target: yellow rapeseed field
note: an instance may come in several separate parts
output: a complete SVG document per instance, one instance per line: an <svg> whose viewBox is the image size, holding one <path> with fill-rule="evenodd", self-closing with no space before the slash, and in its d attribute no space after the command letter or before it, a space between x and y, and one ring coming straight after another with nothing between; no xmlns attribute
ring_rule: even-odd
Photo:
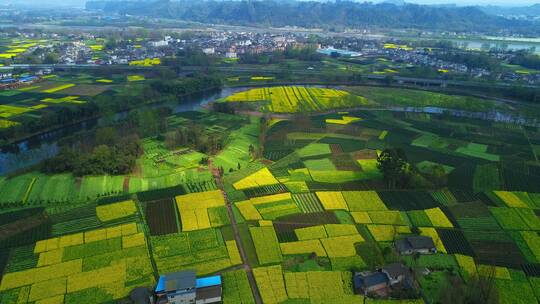
<svg viewBox="0 0 540 304"><path fill-rule="evenodd" d="M357 212L351 212L351 216L352 216L356 224L371 224L372 222L372 221L367 211L359 211Z"/></svg>
<svg viewBox="0 0 540 304"><path fill-rule="evenodd" d="M269 169L266 167L248 176L233 184L233 187L238 190L242 190L250 188L278 184L278 180L273 176Z"/></svg>
<svg viewBox="0 0 540 304"><path fill-rule="evenodd" d="M145 237L143 231L139 233L125 236L122 237L122 248L126 249L127 248L143 246L147 243L146 242Z"/></svg>
<svg viewBox="0 0 540 304"><path fill-rule="evenodd" d="M239 202L234 205L238 208L238 209L244 218L244 219L249 220L261 220L262 218L261 214L258 211L252 203L248 200L240 202Z"/></svg>
<svg viewBox="0 0 540 304"><path fill-rule="evenodd" d="M52 89L43 90L42 93L53 93L61 91L75 86L75 84L65 84L56 87L50 88Z"/></svg>
<svg viewBox="0 0 540 304"><path fill-rule="evenodd" d="M340 209L345 210L349 210L348 206L341 192L337 191L330 191L326 192L316 192L316 194L323 206L325 210L338 210Z"/></svg>
<svg viewBox="0 0 540 304"><path fill-rule="evenodd" d="M368 104L368 102L364 97L354 96L347 92L341 90L321 88L311 88L292 86L288 87L259 88L237 93L224 99L228 102L267 102L263 109L272 112L289 113L293 113L301 111L320 111L335 108L343 108Z"/></svg>
<svg viewBox="0 0 540 304"><path fill-rule="evenodd" d="M260 291L263 303L273 304L282 302L288 300L287 294L284 283L283 273L281 265L275 266L253 268L253 273L258 287Z"/></svg>
<svg viewBox="0 0 540 304"><path fill-rule="evenodd" d="M528 206L517 196L513 193L508 191L494 191L495 194L509 207L524 208L528 208Z"/></svg>
<svg viewBox="0 0 540 304"><path fill-rule="evenodd" d="M436 227L453 228L452 224L441 209L437 207L438 208L433 208L425 210L424 211L430 220L433 226Z"/></svg>
<svg viewBox="0 0 540 304"><path fill-rule="evenodd" d="M192 231L202 229L210 228L211 226L210 220L208 214L208 209L212 207L224 206L225 202L224 198L220 190L206 192L194 193L178 196L176 197L176 201L180 214L183 231Z"/></svg>
<svg viewBox="0 0 540 304"><path fill-rule="evenodd" d="M368 229L373 237L376 241L381 242L393 241L398 235L411 233L411 229L407 226L403 226L381 225L367 225Z"/></svg>
<svg viewBox="0 0 540 304"><path fill-rule="evenodd" d="M137 210L135 203L131 200L127 200L129 201L124 201L106 205L101 205L96 207L97 217L103 222L109 221L129 216L135 214Z"/></svg>
<svg viewBox="0 0 540 304"><path fill-rule="evenodd" d="M334 124L347 125L354 122L361 121L362 119L357 117L349 116L342 116L342 118L340 119L326 119L325 122L329 124Z"/></svg>
<svg viewBox="0 0 540 304"><path fill-rule="evenodd" d="M226 241L226 245L228 253L231 263L231 265L237 265L242 264L242 260L239 251L235 240L228 240L230 241Z"/></svg>
<svg viewBox="0 0 540 304"><path fill-rule="evenodd" d="M358 234L353 235L341 236L321 239L322 244L329 258L330 257L351 257L356 255L356 250L354 245L357 243L364 242L364 239Z"/></svg>
<svg viewBox="0 0 540 304"><path fill-rule="evenodd" d="M0 291L11 289L24 286L68 276L82 272L82 259L78 259L57 264L10 273L4 274L0 287Z"/></svg>
<svg viewBox="0 0 540 304"><path fill-rule="evenodd" d="M309 254L315 252L317 256L322 257L328 256L326 252L322 245L320 240L301 240L303 241L288 242L284 243L280 243L281 252L285 255L305 254Z"/></svg>

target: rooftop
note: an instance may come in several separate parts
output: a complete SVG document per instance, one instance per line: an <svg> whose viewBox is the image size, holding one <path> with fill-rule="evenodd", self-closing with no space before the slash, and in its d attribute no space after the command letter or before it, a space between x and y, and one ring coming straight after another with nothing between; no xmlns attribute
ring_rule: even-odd
<svg viewBox="0 0 540 304"><path fill-rule="evenodd" d="M217 286L221 285L221 276L213 276L209 277L201 278L196 279L196 287L197 289L202 288L213 286Z"/></svg>
<svg viewBox="0 0 540 304"><path fill-rule="evenodd" d="M354 277L354 285L357 286L365 287L369 287L384 283L388 283L388 279L386 275L384 273L378 272L374 272L367 275L357 274Z"/></svg>
<svg viewBox="0 0 540 304"><path fill-rule="evenodd" d="M382 270L386 272L391 278L395 278L401 275L407 276L410 272L408 268L402 264L400 263L395 263L393 264L389 264L382 268Z"/></svg>
<svg viewBox="0 0 540 304"><path fill-rule="evenodd" d="M193 271L181 271L160 276L158 283L156 287L155 292L173 291L180 290L191 289L195 288L196 282L196 273Z"/></svg>

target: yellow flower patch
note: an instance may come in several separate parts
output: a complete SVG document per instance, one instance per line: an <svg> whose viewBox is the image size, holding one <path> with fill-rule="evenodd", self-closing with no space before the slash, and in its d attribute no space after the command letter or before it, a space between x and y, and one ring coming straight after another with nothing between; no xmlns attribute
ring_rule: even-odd
<svg viewBox="0 0 540 304"><path fill-rule="evenodd" d="M33 301L51 298L56 296L63 295L66 291L67 281L65 277L62 278L54 279L53 280L36 283L32 285L29 297L29 301Z"/></svg>
<svg viewBox="0 0 540 304"><path fill-rule="evenodd" d="M249 201L244 201L236 203L235 205L238 209L243 217L247 220L262 220L262 216L261 215L252 203L248 200Z"/></svg>
<svg viewBox="0 0 540 304"><path fill-rule="evenodd" d="M53 93L61 91L75 86L75 84L64 84L66 85L61 85L50 89L44 90L43 89L42 93Z"/></svg>
<svg viewBox="0 0 540 304"><path fill-rule="evenodd" d="M315 253L320 257L324 257L328 255L322 245L320 240L304 240L302 241L288 242L284 243L280 243L281 253L285 255L306 254Z"/></svg>
<svg viewBox="0 0 540 304"><path fill-rule="evenodd" d="M473 276L477 274L477 270L475 262L473 258L469 256L458 254L456 254L455 257L458 264L469 276Z"/></svg>
<svg viewBox="0 0 540 304"><path fill-rule="evenodd" d="M250 188L278 184L278 180L273 176L269 169L265 167L253 174L233 184L233 187L237 190L242 190Z"/></svg>
<svg viewBox="0 0 540 304"><path fill-rule="evenodd" d="M36 301L35 304L64 304L64 295L60 295L53 297Z"/></svg>
<svg viewBox="0 0 540 304"><path fill-rule="evenodd" d="M431 222L434 228L435 227L439 227L452 228L453 226L452 224L441 209L437 207L438 208L433 208L424 210L425 214L427 215Z"/></svg>
<svg viewBox="0 0 540 304"><path fill-rule="evenodd" d="M69 276L78 273L82 272L82 259L79 259L71 261L65 262L53 265L36 268L10 273L4 274L0 287L0 291L16 288L40 282L49 281L58 278Z"/></svg>
<svg viewBox="0 0 540 304"><path fill-rule="evenodd" d="M352 216L356 224L371 224L372 222L372 221L367 211L359 211L357 212L351 212L351 216Z"/></svg>
<svg viewBox="0 0 540 304"><path fill-rule="evenodd" d="M493 277L497 279L501 279L510 280L512 279L510 273L506 267L495 266L489 265L478 265L477 268L478 274L481 276Z"/></svg>
<svg viewBox="0 0 540 304"><path fill-rule="evenodd" d="M327 192L316 192L316 194L319 199L325 210L349 210L349 209L345 200L341 192L335 191L331 191Z"/></svg>
<svg viewBox="0 0 540 304"><path fill-rule="evenodd" d="M351 235L357 234L359 233L355 225L349 224L328 224L324 225L326 231L329 237L333 237Z"/></svg>
<svg viewBox="0 0 540 304"><path fill-rule="evenodd" d="M334 124L347 125L354 122L361 121L362 119L357 117L347 116L342 116L342 119L326 119L325 122L329 124Z"/></svg>
<svg viewBox="0 0 540 304"><path fill-rule="evenodd" d="M59 239L59 247L63 248L65 247L83 244L84 242L84 234L82 233L75 233L77 234L73 234L62 236Z"/></svg>
<svg viewBox="0 0 540 304"><path fill-rule="evenodd" d="M253 273L262 298L263 303L270 303L268 304L280 303L287 300L288 298L284 283L282 268L279 264L278 266L261 267L253 269Z"/></svg>
<svg viewBox="0 0 540 304"><path fill-rule="evenodd" d="M231 265L238 265L242 264L242 260L239 251L235 240L228 240L230 241L226 241L226 245L228 253L231 263Z"/></svg>
<svg viewBox="0 0 540 304"><path fill-rule="evenodd" d="M494 191L495 194L509 207L524 208L528 208L527 204L523 202L520 198L513 193L508 191Z"/></svg>
<svg viewBox="0 0 540 304"><path fill-rule="evenodd" d="M40 253L38 260L37 266L39 267L57 264L62 262L63 254L63 248L59 248L61 249L55 249L53 250Z"/></svg>
<svg viewBox="0 0 540 304"><path fill-rule="evenodd" d="M308 240L326 238L328 237L325 227L321 225L322 226L315 226L295 229L295 233L299 241L305 240Z"/></svg>
<svg viewBox="0 0 540 304"><path fill-rule="evenodd" d="M267 226L273 226L273 221L271 220L259 220L259 225L260 227Z"/></svg>
<svg viewBox="0 0 540 304"><path fill-rule="evenodd" d="M354 245L357 243L364 242L364 239L358 234L354 235L342 236L323 239L321 241L324 248L329 258L330 257L350 257L356 255L356 250Z"/></svg>
<svg viewBox="0 0 540 304"><path fill-rule="evenodd" d="M292 299L310 299L309 291L309 287L308 280L306 272L285 272L285 282L288 296Z"/></svg>
<svg viewBox="0 0 540 304"><path fill-rule="evenodd" d="M135 214L137 210L135 203L131 200L120 202L110 204L97 206L96 209L97 217L101 220L99 221L105 222L125 217Z"/></svg>
<svg viewBox="0 0 540 304"><path fill-rule="evenodd" d="M408 226L403 226L381 225L367 225L367 227L374 239L379 242L385 242L394 241L396 237L402 234L412 233Z"/></svg>
<svg viewBox="0 0 540 304"><path fill-rule="evenodd" d="M140 232L140 233L124 236L122 238L122 248L127 249L125 248L137 247L146 245L146 242L145 238L144 233Z"/></svg>
<svg viewBox="0 0 540 304"><path fill-rule="evenodd" d="M70 293L93 287L101 286L107 284L117 282L124 282L126 279L126 263L119 263L114 265L90 271L76 273L72 275L68 276L67 287L67 292Z"/></svg>
<svg viewBox="0 0 540 304"><path fill-rule="evenodd" d="M182 225L182 231L191 231L209 228L211 227L210 219L208 213L208 209L213 207L224 206L225 202L223 195L220 190L206 192L194 193L178 196L176 197L176 201L180 214Z"/></svg>
<svg viewBox="0 0 540 304"><path fill-rule="evenodd" d="M142 75L131 75L127 76L127 81L129 82L133 82L144 81L146 78Z"/></svg>
<svg viewBox="0 0 540 304"><path fill-rule="evenodd" d="M21 124L19 122L9 121L11 120L0 119L0 129L5 129L10 128L16 126Z"/></svg>

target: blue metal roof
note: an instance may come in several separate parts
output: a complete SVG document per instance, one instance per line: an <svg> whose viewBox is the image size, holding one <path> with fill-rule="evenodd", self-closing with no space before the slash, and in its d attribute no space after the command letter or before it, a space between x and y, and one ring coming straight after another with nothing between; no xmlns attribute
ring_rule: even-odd
<svg viewBox="0 0 540 304"><path fill-rule="evenodd" d="M388 282L388 280L387 276L383 273L379 272L375 272L367 276L356 275L354 278L354 282L355 286L362 285L360 286L368 287Z"/></svg>
<svg viewBox="0 0 540 304"><path fill-rule="evenodd" d="M21 76L20 81L24 81L22 82L33 80L38 78L35 76L24 76L26 77L22 77Z"/></svg>
<svg viewBox="0 0 540 304"><path fill-rule="evenodd" d="M165 291L165 282L166 280L164 275L160 275L160 277L158 283L156 287L155 292L161 292Z"/></svg>
<svg viewBox="0 0 540 304"><path fill-rule="evenodd" d="M213 286L221 285L221 276L217 275L219 276L214 276L210 277L200 278L196 280L196 288L201 288Z"/></svg>

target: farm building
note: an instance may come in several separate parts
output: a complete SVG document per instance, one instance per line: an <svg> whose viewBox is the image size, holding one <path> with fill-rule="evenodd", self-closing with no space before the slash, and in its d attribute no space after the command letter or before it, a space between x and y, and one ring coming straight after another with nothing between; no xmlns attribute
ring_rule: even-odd
<svg viewBox="0 0 540 304"><path fill-rule="evenodd" d="M390 282L390 285L394 285L400 283L410 283L412 276L410 269L408 268L404 265L400 263L396 263L384 266L381 270L388 278Z"/></svg>
<svg viewBox="0 0 540 304"><path fill-rule="evenodd" d="M415 253L424 254L432 254L437 252L436 246L431 238L426 236L411 236L395 241L395 247L399 254L404 255L410 255Z"/></svg>
<svg viewBox="0 0 540 304"><path fill-rule="evenodd" d="M384 273L380 272L361 272L354 275L353 283L354 287L354 292L357 294L363 294L365 295L370 294L375 294L379 296L386 296L389 290L389 282L388 278Z"/></svg>
<svg viewBox="0 0 540 304"><path fill-rule="evenodd" d="M354 274L353 279L354 292L357 294L372 295L379 297L386 297L392 289L398 286L406 288L412 288L414 284L411 271L407 267L400 263L396 263L387 265L380 269L374 272L366 271Z"/></svg>
<svg viewBox="0 0 540 304"><path fill-rule="evenodd" d="M186 303L203 304L217 303L221 302L222 298L221 276L216 276L201 278L197 279L194 271L183 271L160 276L155 292L158 304L188 304Z"/></svg>

